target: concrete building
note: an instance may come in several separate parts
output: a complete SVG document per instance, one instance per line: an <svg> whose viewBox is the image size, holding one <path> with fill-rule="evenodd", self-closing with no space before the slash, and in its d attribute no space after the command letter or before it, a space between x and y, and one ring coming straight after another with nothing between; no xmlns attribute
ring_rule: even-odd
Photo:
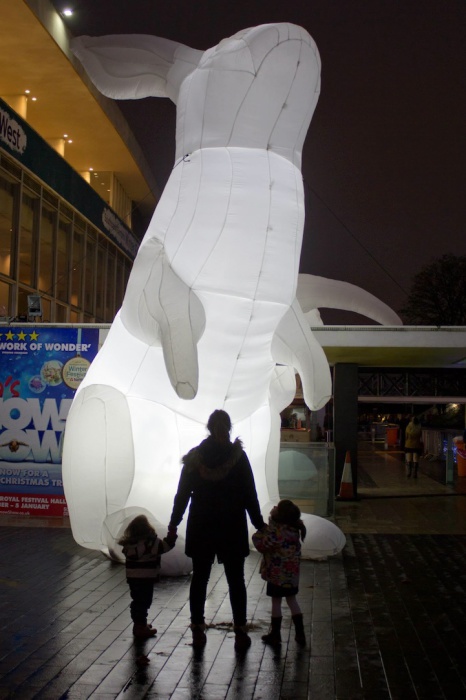
<svg viewBox="0 0 466 700"><path fill-rule="evenodd" d="M69 34L62 19L47 1L0 0L0 317L8 319L27 319L34 297L40 297L42 320L47 322L110 322L121 303L132 262L138 247L137 221L148 217L155 206L157 194L156 183L133 135L115 104L96 92L69 51Z"/></svg>

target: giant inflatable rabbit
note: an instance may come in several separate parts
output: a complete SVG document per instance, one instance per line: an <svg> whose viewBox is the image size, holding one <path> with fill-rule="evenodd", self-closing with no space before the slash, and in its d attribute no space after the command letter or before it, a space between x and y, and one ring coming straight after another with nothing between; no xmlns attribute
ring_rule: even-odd
<svg viewBox="0 0 466 700"><path fill-rule="evenodd" d="M314 410L326 404L331 394L331 379L325 355L312 334L304 314L322 305L361 309L381 322L396 323L398 318L383 304L355 287L304 276L300 301L296 297L304 214L301 150L320 91L320 62L316 45L304 28L282 22L243 30L205 52L154 36L128 35L77 38L71 47L100 91L110 98L168 97L177 104L176 155L173 170L137 255L122 306L104 344L77 393L67 421L63 459L63 477L74 537L80 544L118 556L115 538L133 514L145 511L165 534L180 472L180 457L206 435L205 426L210 413L218 407L227 410L251 460L264 517L278 498L279 414L295 397L295 370L301 376L306 404ZM310 532L305 553L313 557L340 551L345 538L335 525L315 516L305 516ZM168 574L190 571L181 543L163 559ZM348 306L344 300L350 289L357 296Z"/></svg>

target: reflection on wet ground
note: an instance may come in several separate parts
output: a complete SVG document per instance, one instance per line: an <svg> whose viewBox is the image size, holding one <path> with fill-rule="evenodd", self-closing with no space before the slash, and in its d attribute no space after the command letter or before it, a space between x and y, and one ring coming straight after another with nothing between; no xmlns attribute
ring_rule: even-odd
<svg viewBox="0 0 466 700"><path fill-rule="evenodd" d="M94 698L98 700L148 698L179 700L209 700L236 699L267 700L311 698L315 700L453 698L466 698L466 618L464 603L466 588L466 516L462 482L446 488L422 471L416 483L407 483L401 455L374 447L360 451L359 468L368 475L359 501L336 502L335 520L347 535L347 545L341 554L326 561L303 561L299 597L303 610L308 641L304 650L295 643L288 611L284 605L283 643L277 651L262 644L261 637L268 629L270 606L259 572L260 556L254 552L247 558L246 575L252 646L244 655L235 653L228 593L222 565L214 565L207 599L208 641L203 652L195 652L190 643L188 598L190 577L162 579L156 587L150 622L159 629L156 637L136 645L131 634L128 591L123 567L75 544L67 522L2 519L0 523L0 626L2 633L0 664L0 698L59 700Z"/></svg>

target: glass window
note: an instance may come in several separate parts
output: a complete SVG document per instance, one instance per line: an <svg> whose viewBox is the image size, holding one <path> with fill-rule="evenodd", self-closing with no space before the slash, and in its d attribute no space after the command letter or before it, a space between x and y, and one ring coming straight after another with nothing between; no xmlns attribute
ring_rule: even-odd
<svg viewBox="0 0 466 700"><path fill-rule="evenodd" d="M71 274L71 302L73 306L80 307L82 306L82 287L84 258L84 232L75 229L73 233L72 267Z"/></svg>
<svg viewBox="0 0 466 700"><path fill-rule="evenodd" d="M60 323L66 323L67 321L67 314L68 310L66 306L57 303L56 305L55 316L55 322Z"/></svg>
<svg viewBox="0 0 466 700"><path fill-rule="evenodd" d="M85 284L84 311L90 314L94 314L95 304L95 287L96 267L96 263L95 259L96 255L96 241L95 234L89 230L87 238L86 252L85 271Z"/></svg>
<svg viewBox="0 0 466 700"><path fill-rule="evenodd" d="M106 274L107 250L107 243L100 243L98 247L97 262L97 274L96 297L96 316L99 321L104 321L105 307Z"/></svg>
<svg viewBox="0 0 466 700"><path fill-rule="evenodd" d="M20 287L18 290L18 302L17 319L20 321L28 321L28 296L33 292L29 289L24 289Z"/></svg>
<svg viewBox="0 0 466 700"><path fill-rule="evenodd" d="M66 218L61 215L58 222L57 241L57 275L55 291L55 297L61 301L69 302L69 270L70 260L71 238L71 222Z"/></svg>
<svg viewBox="0 0 466 700"><path fill-rule="evenodd" d="M51 300L43 297L41 298L42 310L42 315L41 319L39 317L39 319L46 323L49 323L53 321L51 311Z"/></svg>
<svg viewBox="0 0 466 700"><path fill-rule="evenodd" d="M12 317L11 300L11 285L6 282L0 281L0 317Z"/></svg>
<svg viewBox="0 0 466 700"><path fill-rule="evenodd" d="M106 301L105 321L109 322L113 320L115 313L115 277L116 261L114 252L109 250L108 254L107 269Z"/></svg>
<svg viewBox="0 0 466 700"><path fill-rule="evenodd" d="M116 282L115 283L115 298L116 310L120 309L122 304L123 299L125 290L125 282L124 277L125 263L125 259L123 255L117 252Z"/></svg>
<svg viewBox="0 0 466 700"><path fill-rule="evenodd" d="M13 316L26 320L28 316L28 294L41 294L43 321L65 323L86 321L99 323L112 321L123 300L133 263L95 227L37 180L18 170L23 182L16 182L3 165L3 155L0 170L0 316Z"/></svg>
<svg viewBox="0 0 466 700"><path fill-rule="evenodd" d="M43 204L41 212L39 248L39 270L38 289L49 294L54 294L54 284L53 280L54 264L54 233L56 218L56 211Z"/></svg>
<svg viewBox="0 0 466 700"><path fill-rule="evenodd" d="M13 226L14 200L15 190L17 186L0 176L0 273L8 276L12 276L11 267L12 241Z"/></svg>
<svg viewBox="0 0 466 700"><path fill-rule="evenodd" d="M19 244L19 282L33 286L35 285L36 237L38 214L38 207L39 201L37 197L26 191L23 191L21 206L21 214Z"/></svg>
<svg viewBox="0 0 466 700"><path fill-rule="evenodd" d="M129 260L125 259L124 280L124 290L126 291L130 274L132 269L132 264Z"/></svg>

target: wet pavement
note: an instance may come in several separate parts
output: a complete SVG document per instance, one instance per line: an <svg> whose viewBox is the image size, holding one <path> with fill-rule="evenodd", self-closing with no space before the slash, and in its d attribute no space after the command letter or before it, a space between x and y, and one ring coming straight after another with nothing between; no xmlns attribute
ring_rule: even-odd
<svg viewBox="0 0 466 700"><path fill-rule="evenodd" d="M323 562L303 561L299 598L304 613L308 644L302 649L295 643L288 611L284 609L284 639L279 651L265 646L260 638L268 629L270 606L258 569L260 558L255 552L247 558L248 614L251 625L252 646L244 655L235 654L228 593L222 566L215 565L209 585L207 616L210 625L207 646L199 654L190 645L188 599L189 577L162 579L156 587L150 621L159 629L156 638L135 645L131 632L128 591L123 567L74 544L67 522L3 519L0 523L0 698L63 700L94 698L100 700L140 698L226 700L351 699L466 698L466 502L461 481L446 489L422 471L410 493L399 454L386 454L374 446L361 452L360 468L369 490L358 502L338 502L334 519L347 535L347 545L341 554ZM143 652L150 662L142 669L137 662Z"/></svg>

